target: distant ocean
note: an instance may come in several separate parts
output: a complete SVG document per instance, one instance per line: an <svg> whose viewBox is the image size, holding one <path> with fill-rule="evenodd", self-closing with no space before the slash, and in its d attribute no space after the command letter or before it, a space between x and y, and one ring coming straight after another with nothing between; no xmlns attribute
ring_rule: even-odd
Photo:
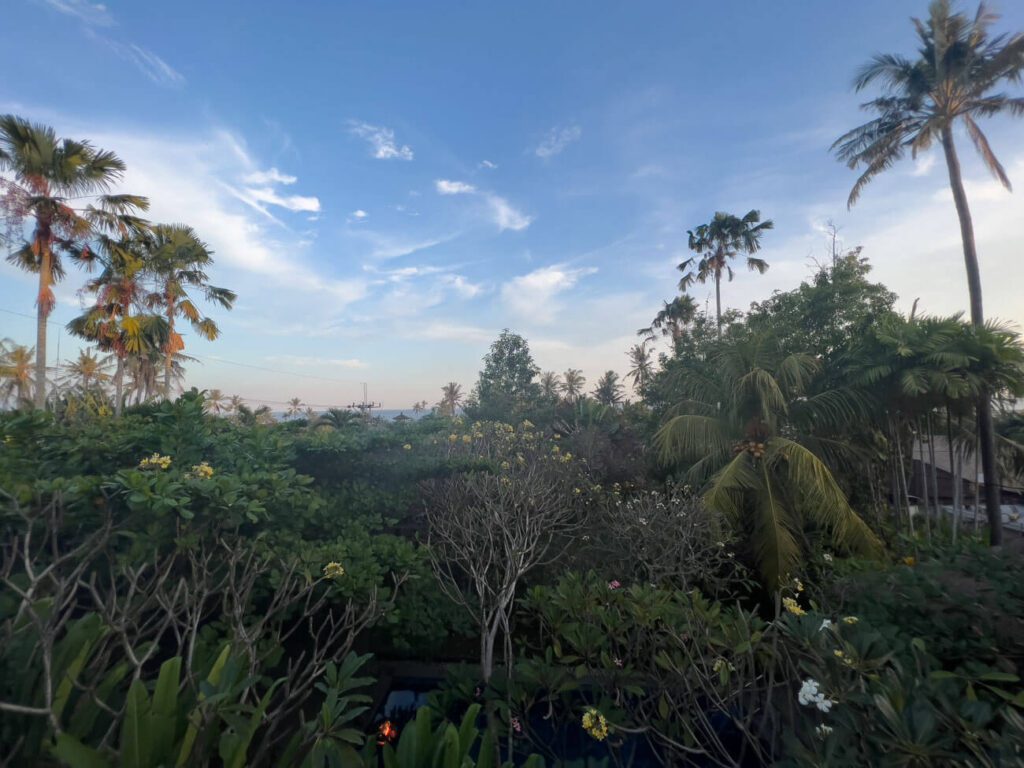
<svg viewBox="0 0 1024 768"><path fill-rule="evenodd" d="M403 414L411 419L417 420L430 413L429 409L421 413L417 414L410 409L406 410L398 409L374 409L372 413L374 418L380 418L386 421L392 421L398 416ZM279 420L285 420L286 416L284 411L274 411L274 417ZM320 410L316 413L323 413L324 411Z"/></svg>

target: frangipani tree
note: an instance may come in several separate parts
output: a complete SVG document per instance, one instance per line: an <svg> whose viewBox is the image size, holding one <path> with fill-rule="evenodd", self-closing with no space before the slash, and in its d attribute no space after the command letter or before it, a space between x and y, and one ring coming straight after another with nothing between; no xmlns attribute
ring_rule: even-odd
<svg viewBox="0 0 1024 768"><path fill-rule="evenodd" d="M678 405L654 438L664 462L689 465L689 479L700 484L708 507L725 515L746 539L766 584L774 589L800 566L805 530L809 523L821 529L835 547L867 555L880 549L879 541L850 505L822 457L814 450L816 429L857 417L857 403L834 391L809 396L809 386L819 364L807 355L782 355L772 338L754 336L722 345L708 361L695 361L677 377L676 390Z"/></svg>

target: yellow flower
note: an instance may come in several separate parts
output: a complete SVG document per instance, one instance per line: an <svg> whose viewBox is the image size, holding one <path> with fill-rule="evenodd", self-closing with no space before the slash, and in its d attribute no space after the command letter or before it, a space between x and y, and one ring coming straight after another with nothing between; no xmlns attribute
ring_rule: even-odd
<svg viewBox="0 0 1024 768"><path fill-rule="evenodd" d="M859 620L859 618L855 616L847 616L842 619L843 623L848 625L852 625L856 624Z"/></svg>
<svg viewBox="0 0 1024 768"><path fill-rule="evenodd" d="M326 579L333 580L341 577L345 575L345 569L340 563L332 561L325 565L323 569L323 574Z"/></svg>
<svg viewBox="0 0 1024 768"><path fill-rule="evenodd" d="M170 456L162 456L158 453L155 453L151 456L141 460L138 466L141 469L152 469L157 468L165 470L170 467L172 460Z"/></svg>
<svg viewBox="0 0 1024 768"><path fill-rule="evenodd" d="M455 443L458 439L458 435L454 434L450 434L448 438L449 442Z"/></svg>
<svg viewBox="0 0 1024 768"><path fill-rule="evenodd" d="M582 494L582 490L581 489L577 487L578 488L574 488L574 494L576 495L580 495Z"/></svg>
<svg viewBox="0 0 1024 768"><path fill-rule="evenodd" d="M506 476L502 476L500 479L500 483L504 486L510 486L511 484L511 480Z"/></svg>
<svg viewBox="0 0 1024 768"><path fill-rule="evenodd" d="M557 445L552 448L552 453L553 453L557 454L560 453L560 449Z"/></svg>
<svg viewBox="0 0 1024 768"><path fill-rule="evenodd" d="M609 732L609 727L606 719L603 714L596 709L591 707L586 710L582 717L582 727L590 736L596 740L601 741L605 739Z"/></svg>
<svg viewBox="0 0 1024 768"><path fill-rule="evenodd" d="M800 616L805 615L806 611L798 604L796 600L790 597L783 598L782 603L786 611L796 616Z"/></svg>
<svg viewBox="0 0 1024 768"><path fill-rule="evenodd" d="M902 562L908 566L912 566L916 565L916 559L912 556L908 556L903 558Z"/></svg>
<svg viewBox="0 0 1024 768"><path fill-rule="evenodd" d="M799 592L804 592L804 585L798 577L793 579L795 589Z"/></svg>
<svg viewBox="0 0 1024 768"><path fill-rule="evenodd" d="M403 450L410 451L412 450L412 445L408 443L407 443L403 445Z"/></svg>
<svg viewBox="0 0 1024 768"><path fill-rule="evenodd" d="M208 479L212 477L214 473L214 469L205 460L199 464L192 466L191 475L194 477L204 479Z"/></svg>
<svg viewBox="0 0 1024 768"><path fill-rule="evenodd" d="M509 470L511 466L509 462L508 461L505 461L501 462L500 467L503 470Z"/></svg>
<svg viewBox="0 0 1024 768"><path fill-rule="evenodd" d="M534 428L534 424L527 419L522 422L521 425L522 429L529 430Z"/></svg>
<svg viewBox="0 0 1024 768"><path fill-rule="evenodd" d="M464 444L468 444L472 442L472 437L468 434L462 436L462 441Z"/></svg>

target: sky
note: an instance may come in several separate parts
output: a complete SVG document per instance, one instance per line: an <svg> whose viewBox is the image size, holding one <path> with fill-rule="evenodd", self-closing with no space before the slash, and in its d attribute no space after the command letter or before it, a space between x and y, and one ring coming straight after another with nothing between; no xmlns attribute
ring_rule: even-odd
<svg viewBox="0 0 1024 768"><path fill-rule="evenodd" d="M191 224L215 252L211 281L240 295L233 311L210 309L223 334L213 343L186 333L187 385L238 394L251 403L281 404L294 396L319 407L362 400L362 383L384 407L407 409L418 400L436 401L448 380L471 388L489 344L506 327L524 335L543 370L583 369L591 385L604 370L627 371L626 351L676 288L689 230L721 210L742 214L756 208L776 225L762 240L767 274L740 272L723 290L724 305L744 309L775 291L793 289L827 257L825 226L833 220L846 247L862 246L875 276L899 294L901 308L945 315L968 308L958 225L939 150L905 162L871 184L851 211L845 201L856 175L829 155L831 141L866 118L850 85L854 71L874 52L914 52L911 16L926 13L925 0L835 0L608 2L175 2L8 0L0 14L6 32L0 54L0 112L12 112L118 153L129 166L119 189L150 197L150 220ZM986 173L963 135L958 138L978 240L987 315L1020 324L1024 195L1008 193ZM0 336L32 345L35 292L32 277L0 265ZM81 344L61 329L81 309L83 274L72 268L59 287L49 345L51 364L73 356ZM1012 179L1024 188L1024 123L995 119L983 126ZM999 0L1000 31L1024 30L1024 2ZM696 286L695 299L709 301L712 286Z"/></svg>

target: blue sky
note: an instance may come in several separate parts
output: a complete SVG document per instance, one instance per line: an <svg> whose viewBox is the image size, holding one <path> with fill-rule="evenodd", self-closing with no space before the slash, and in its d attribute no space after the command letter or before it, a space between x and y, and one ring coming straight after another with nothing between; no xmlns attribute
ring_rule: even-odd
<svg viewBox="0 0 1024 768"><path fill-rule="evenodd" d="M863 119L849 85L854 70L874 51L912 52L911 15L925 13L925 0L731 2L307 3L93 3L80 0L12 0L2 12L6 37L0 53L0 111L12 111L119 153L129 165L123 188L151 197L151 219L191 223L217 253L213 278L241 295L234 311L214 313L224 333L215 344L186 336L187 351L203 361L190 367L188 382L272 404L296 396L316 405L346 404L361 395L361 381L388 407L407 408L418 399L434 400L449 379L470 387L490 341L506 326L526 335L543 369L583 368L592 383L604 369L626 370L625 351L676 286L675 264L685 257L685 231L720 211L759 209L777 225L763 243L771 268L764 277L743 272L723 290L726 305L743 308L774 290L794 287L825 254L824 224L833 218L847 246L863 245L879 279L932 314L959 311L967 306L958 232L941 158L928 154L872 184L853 212L844 206L854 176L827 153L833 138ZM1004 192L984 174L964 139L960 146L975 214L989 315L1022 322L1020 236L1024 198ZM32 281L5 265L0 272L0 334L30 344L33 310ZM1024 186L1024 125L994 120L986 128L1012 179ZM75 314L83 277L71 269L53 320L62 324ZM1024 30L1024 4L1003 0L1001 29ZM77 346L63 334L61 358Z"/></svg>

